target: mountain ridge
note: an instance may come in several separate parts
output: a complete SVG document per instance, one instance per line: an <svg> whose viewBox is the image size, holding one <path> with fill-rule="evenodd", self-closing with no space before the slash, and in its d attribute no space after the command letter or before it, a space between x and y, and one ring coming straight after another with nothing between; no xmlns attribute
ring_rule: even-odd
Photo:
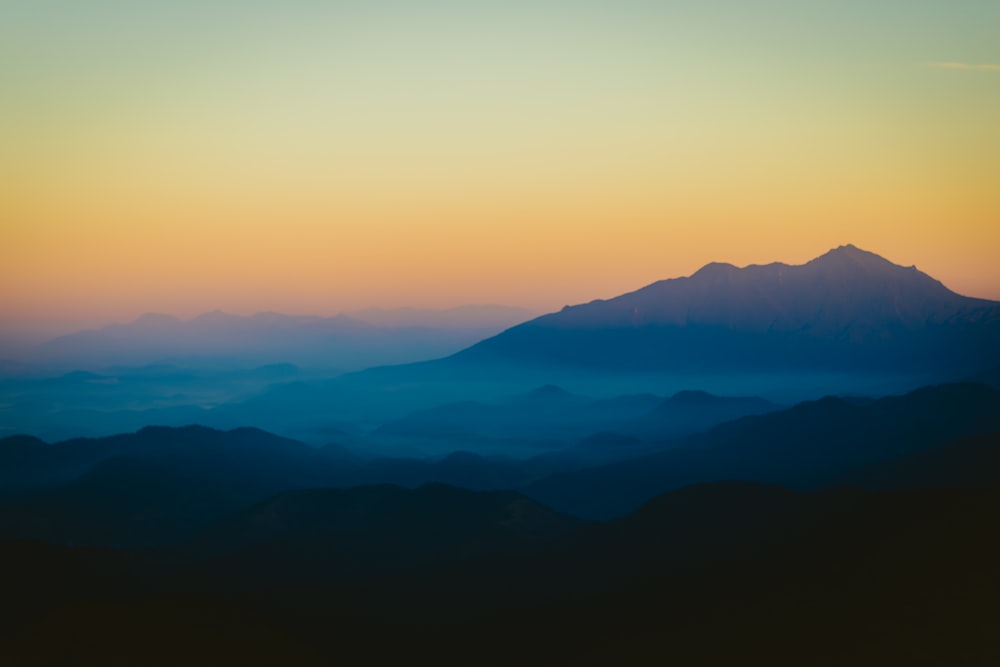
<svg viewBox="0 0 1000 667"><path fill-rule="evenodd" d="M916 369L929 367L978 368L988 366L1000 353L992 342L1000 338L1000 302L961 296L912 266L904 267L852 245L842 245L800 266L777 263L739 267L722 263L709 263L690 276L658 281L618 297L570 306L519 325L451 356L453 362L501 361L627 370L671 370L751 367Z"/></svg>
<svg viewBox="0 0 1000 667"><path fill-rule="evenodd" d="M863 403L833 396L803 402L784 410L741 417L671 444L668 449L638 458L556 475L528 486L525 491L529 496L550 507L589 518L606 518L625 514L655 495L694 483L735 480L777 484L799 489L817 488L848 479L853 472L907 457L957 439L1000 433L1000 391L981 383L955 383L920 388L901 396L890 396Z"/></svg>

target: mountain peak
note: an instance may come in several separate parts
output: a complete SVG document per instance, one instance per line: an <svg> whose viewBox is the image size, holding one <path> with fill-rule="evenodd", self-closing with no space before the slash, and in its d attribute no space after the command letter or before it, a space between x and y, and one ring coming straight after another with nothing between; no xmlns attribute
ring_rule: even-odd
<svg viewBox="0 0 1000 667"><path fill-rule="evenodd" d="M905 268L892 263L878 254L862 249L852 244L845 244L832 249L802 265L789 265L778 262L764 266L758 265L739 267L727 262L709 262L689 277L703 280L708 278L710 282L722 281L742 280L747 271L763 271L805 268L818 269L822 271L851 271L860 269L868 271L882 271ZM907 267L912 270L916 267Z"/></svg>
<svg viewBox="0 0 1000 667"><path fill-rule="evenodd" d="M530 405L550 405L570 403L575 403L590 400L585 397L573 393L561 387L550 384L540 386L525 393L516 395L507 399L507 403L527 406Z"/></svg>
<svg viewBox="0 0 1000 667"><path fill-rule="evenodd" d="M719 397L702 390L683 390L677 392L667 400L673 403L708 403L714 401L719 400Z"/></svg>
<svg viewBox="0 0 1000 667"><path fill-rule="evenodd" d="M861 249L851 244L846 244L830 250L826 253L810 261L805 265L826 266L842 266L846 265L880 267L889 267L902 268L879 255L875 253Z"/></svg>
<svg viewBox="0 0 1000 667"><path fill-rule="evenodd" d="M525 397L545 399L560 399L574 396L572 393L556 385L551 384L547 384L538 387L526 393Z"/></svg>
<svg viewBox="0 0 1000 667"><path fill-rule="evenodd" d="M740 270L739 268L732 264L724 262L710 262L697 271L692 277L701 276L719 276L728 274Z"/></svg>

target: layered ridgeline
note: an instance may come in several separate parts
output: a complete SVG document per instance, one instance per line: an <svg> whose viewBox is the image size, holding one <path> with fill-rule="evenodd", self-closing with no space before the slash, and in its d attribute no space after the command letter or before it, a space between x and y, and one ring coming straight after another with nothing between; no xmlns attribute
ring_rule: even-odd
<svg viewBox="0 0 1000 667"><path fill-rule="evenodd" d="M1000 547L994 522L1000 508L1000 391L979 384L957 384L923 389L904 396L872 400L830 398L726 424L659 454L503 491L478 492L442 484L376 485L363 466L336 449L318 450L259 431L148 428L134 434L50 444L22 436L0 441L0 566L0 644L8 664L395 664L426 655L440 665L665 664L854 664L998 665L995 625ZM778 479L800 489L761 483Z"/></svg>
<svg viewBox="0 0 1000 667"><path fill-rule="evenodd" d="M710 263L691 276L660 281L619 297L568 307L517 326L450 357L450 364L496 362L570 367L614 371L685 371L850 370L974 372L1000 363L1000 302L963 297L914 267L900 267L873 253L846 244L800 266L777 263L740 268L724 263Z"/></svg>
<svg viewBox="0 0 1000 667"><path fill-rule="evenodd" d="M583 440L578 446L538 452L529 458L491 457L460 451L440 458L363 458L334 443L320 448L250 428L221 431L198 426L178 428L147 427L134 433L94 439L76 439L49 444L28 436L0 437L0 539L36 539L68 544L154 546L189 537L210 522L281 492L390 483L414 488L432 482L479 490L513 489L552 509L592 520L622 517L656 496L692 484L733 480L777 484L803 490L847 483L878 489L919 488L980 488L999 479L1000 389L968 382L924 388L905 395L878 399L823 398L780 410L774 409L723 423L700 434L645 443L607 433ZM727 411L734 399L682 396L669 399L651 413L658 416L676 403L710 402ZM753 399L735 399L743 412L762 410ZM640 421L623 422L624 426L649 423Z"/></svg>

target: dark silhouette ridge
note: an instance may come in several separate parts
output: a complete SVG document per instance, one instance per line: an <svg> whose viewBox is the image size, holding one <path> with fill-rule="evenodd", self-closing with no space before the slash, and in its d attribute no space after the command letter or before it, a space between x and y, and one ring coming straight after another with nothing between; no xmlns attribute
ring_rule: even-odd
<svg viewBox="0 0 1000 667"><path fill-rule="evenodd" d="M989 528L1000 506L997 490L870 493L851 488L803 493L767 485L724 483L699 485L657 497L627 518L608 523L577 526L512 494L473 494L439 486L409 492L386 486L342 492L301 492L277 497L214 527L222 546L177 558L157 553L72 548L0 541L0 576L6 603L0 613L5 656L41 663L213 664L237 658L247 664L386 664L410 660L444 665L656 664L900 664L991 664L1000 656L992 639L1000 543ZM457 515L458 521L441 523L435 517ZM527 543L519 530L529 525Z"/></svg>
<svg viewBox="0 0 1000 667"><path fill-rule="evenodd" d="M758 397L722 397L698 390L685 390L677 393L660 403L653 411L631 424L625 427L624 432L648 439L658 439L662 440L700 432L722 423L750 415L762 414L778 410L780 406Z"/></svg>
<svg viewBox="0 0 1000 667"><path fill-rule="evenodd" d="M926 388L903 396L872 400L827 398L798 405L790 409L737 419L699 435L656 443L643 442L625 433L598 433L571 447L521 460L488 458L465 451L434 459L385 458L364 462L337 446L314 448L251 428L224 432L196 426L182 428L148 427L133 434L46 444L32 438L19 437L0 439L0 535L89 544L163 544L178 539L224 513L280 492L306 488L388 483L414 487L440 481L473 489L521 489L533 498L560 511L598 519L624 515L658 493L697 482L739 479L810 488L851 478L853 472L888 462L911 465L906 457L970 436L988 436L1000 432L1000 392L984 385L964 384ZM988 477L991 449L969 450L966 463L953 462L955 480L974 480L976 472ZM685 392L666 401L711 406L720 400L698 392ZM156 526L144 527L138 515L155 511L163 520ZM933 459L922 468L944 471ZM88 522L86 508L93 508L95 519Z"/></svg>
<svg viewBox="0 0 1000 667"><path fill-rule="evenodd" d="M1000 504L1000 390L968 383L929 387L893 398L827 398L729 422L700 435L660 444L668 451L566 474L535 460L497 462L463 451L438 460L358 462L336 446L316 449L254 429L145 428L133 434L50 444L22 436L0 439L0 471L12 479L38 478L45 483L0 499L0 646L13 664L216 664L237 659L245 664L387 664L405 661L440 664L750 664L993 664L999 656L993 639L1000 545L993 528ZM406 477L415 485L435 474L527 489L484 493L443 485L330 487ZM545 386L498 403L502 408L602 403ZM732 400L686 390L669 398L621 397L626 405L714 406ZM592 523L561 513L568 510L621 519Z"/></svg>
<svg viewBox="0 0 1000 667"><path fill-rule="evenodd" d="M628 395L607 399L593 399L572 393L553 385L546 385L526 393L493 402L461 401L418 411L380 426L374 434L383 436L450 440L473 443L505 438L532 438L538 441L562 441L567 444L600 433L613 433L650 440L664 439L698 432L734 418L776 410L778 406L758 397L721 397L698 391L682 392L666 400L651 394Z"/></svg>
<svg viewBox="0 0 1000 667"><path fill-rule="evenodd" d="M777 483L800 488L812 488L841 479L851 471L948 443L959 438L1000 433L1000 391L979 384L956 384L925 388L900 397L890 397L862 403L831 397L800 404L784 411L739 419L676 443L666 451L616 463L574 471L544 479L525 488L528 495L556 509L591 518L606 518L624 515L656 495L692 483L732 479Z"/></svg>
<svg viewBox="0 0 1000 667"><path fill-rule="evenodd" d="M255 497L251 494L189 477L189 471L180 471L164 465L125 457L116 457L100 462L91 470L74 481L46 492L23 495L0 502L0 534L8 538L35 539L58 544L127 547L147 547L174 544L193 535L208 524L238 510Z"/></svg>
<svg viewBox="0 0 1000 667"><path fill-rule="evenodd" d="M315 448L254 429L237 429L225 432L197 426L179 428L147 427L135 433L96 439L77 439L49 445L35 438L16 436L0 439L0 538L39 539L58 543L127 546L154 546L172 543L235 510L279 492L308 488L339 487L386 483L415 487L435 481L486 490L515 488L574 466L564 460L498 460L460 451L438 459L360 459L336 444Z"/></svg>
<svg viewBox="0 0 1000 667"><path fill-rule="evenodd" d="M334 469L328 454L293 440L276 436L254 428L242 428L223 432L197 425L177 428L157 426L146 427L135 433L95 439L86 438L69 440L49 445L33 440L30 447L23 447L24 439L18 436L13 451L8 446L10 438L0 439L0 489L27 489L64 483L85 474L100 462L121 457L153 463L192 479L227 487L235 485L249 492L272 492L289 484L301 486L331 483Z"/></svg>

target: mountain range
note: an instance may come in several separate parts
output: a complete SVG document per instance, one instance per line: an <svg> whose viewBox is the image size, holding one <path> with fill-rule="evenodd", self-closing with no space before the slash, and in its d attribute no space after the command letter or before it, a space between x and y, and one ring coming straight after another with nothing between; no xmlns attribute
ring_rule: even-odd
<svg viewBox="0 0 1000 667"><path fill-rule="evenodd" d="M663 281L613 299L575 306L518 325L443 359L341 375L330 367L340 354L356 365L442 339L425 325L489 320L487 311L436 313L367 311L328 319L261 314L246 319L212 312L186 322L160 315L51 342L45 354L86 363L73 373L0 379L0 435L0 458L0 656L12 664L538 664L994 665L1000 661L995 634L1000 550L994 521L1000 510L1000 304L957 295L924 274L845 245L802 266L710 264L690 277ZM877 392L845 393L844 379L864 376Z"/></svg>
<svg viewBox="0 0 1000 667"><path fill-rule="evenodd" d="M24 361L66 367L76 370L98 370L117 365L133 366L192 360L208 366L239 366L290 363L331 371L357 370L372 365L408 362L433 358L456 351L531 317L529 312L519 308L483 305L437 310L401 309L393 310L371 309L330 317L285 315L268 311L245 317L214 310L186 320L163 314L146 314L132 322L64 335L39 344L24 355Z"/></svg>
<svg viewBox="0 0 1000 667"><path fill-rule="evenodd" d="M620 297L574 306L526 322L451 356L449 364L513 364L631 372L829 370L937 372L973 372L1000 363L1000 303L958 295L914 267L898 266L871 252L845 244L801 266L778 263L742 267L712 262L688 277L660 281Z"/></svg>
<svg viewBox="0 0 1000 667"><path fill-rule="evenodd" d="M435 482L482 490L514 489L555 510L596 520L624 516L660 493L696 483L735 480L781 484L801 490L848 482L882 488L907 487L914 480L966 486L993 475L991 446L1000 430L1000 390L972 383L929 387L901 396L870 400L829 397L780 410L772 406L761 414L748 413L697 434L642 443L609 434L583 440L577 447L550 449L532 455L492 457L457 451L440 458L359 458L337 446L315 447L250 428L221 431L198 426L179 428L147 427L135 433L95 439L77 439L50 444L25 435L0 439L0 535L97 545L115 535L114 544L157 544L194 531L226 513L284 491L390 483L412 487ZM694 400L730 410L730 400L687 394L664 400L661 407ZM580 399L544 388L541 394L558 403ZM136 516L154 511L162 526L146 525ZM737 399L742 408L759 405L752 399ZM536 400L532 394L516 400Z"/></svg>
<svg viewBox="0 0 1000 667"><path fill-rule="evenodd" d="M545 385L529 392L488 402L462 401L417 411L382 425L373 432L375 436L470 443L487 443L493 440L504 440L512 453L518 449L516 439L537 441L574 442L587 437L586 445L594 455L602 440L601 435L614 434L647 441L664 440L703 431L720 423L748 415L768 412L779 409L778 405L757 397L724 397L697 390L680 391L666 399L649 393L598 399L572 393L553 385ZM609 449L604 454L614 455Z"/></svg>
<svg viewBox="0 0 1000 667"><path fill-rule="evenodd" d="M744 417L715 427L703 433L668 443L661 451L626 460L550 476L522 488L526 494L556 509L591 518L606 518L624 515L660 493L700 482L739 480L780 484L804 490L837 483L899 480L891 461L898 461L902 471L918 467L920 453L967 437L1000 434L1000 391L985 385L968 383L923 388L905 395L866 400L832 397L802 403L785 410ZM977 458L964 449L948 450L962 461L974 462ZM973 472L962 467L962 472L949 472L957 479L976 479ZM872 474L863 471L874 465ZM936 476L926 473L927 480Z"/></svg>
<svg viewBox="0 0 1000 667"><path fill-rule="evenodd" d="M153 423L176 425L199 423L227 429L249 425L319 444L332 432L393 437L416 435L415 421L440 424L436 435L507 437L517 426L493 428L485 416L470 427L474 404L488 405L534 386L558 385L576 394L610 397L668 396L682 390L701 389L722 396L757 396L785 405L828 394L886 395L929 384L974 379L990 382L1000 367L1000 307L996 302L959 296L914 267L902 267L853 246L841 246L801 266L774 264L741 268L711 263L690 277L664 280L613 299L574 306L496 332L528 315L522 310L498 307L471 307L440 311L363 311L331 318L293 317L271 313L243 317L214 312L186 321L150 314L132 323L63 337L36 348L37 356L61 371L0 378L0 433L29 433L50 439L111 434ZM543 437L575 440L595 433L564 421ZM462 402L471 411L463 420L416 413ZM650 429L605 424L598 428L629 437L645 438ZM433 360L376 367L344 375L341 371L421 359ZM699 409L690 403L682 412L688 420ZM62 371L97 368L88 375ZM510 413L522 422L530 412ZM496 328L462 328L487 323Z"/></svg>

